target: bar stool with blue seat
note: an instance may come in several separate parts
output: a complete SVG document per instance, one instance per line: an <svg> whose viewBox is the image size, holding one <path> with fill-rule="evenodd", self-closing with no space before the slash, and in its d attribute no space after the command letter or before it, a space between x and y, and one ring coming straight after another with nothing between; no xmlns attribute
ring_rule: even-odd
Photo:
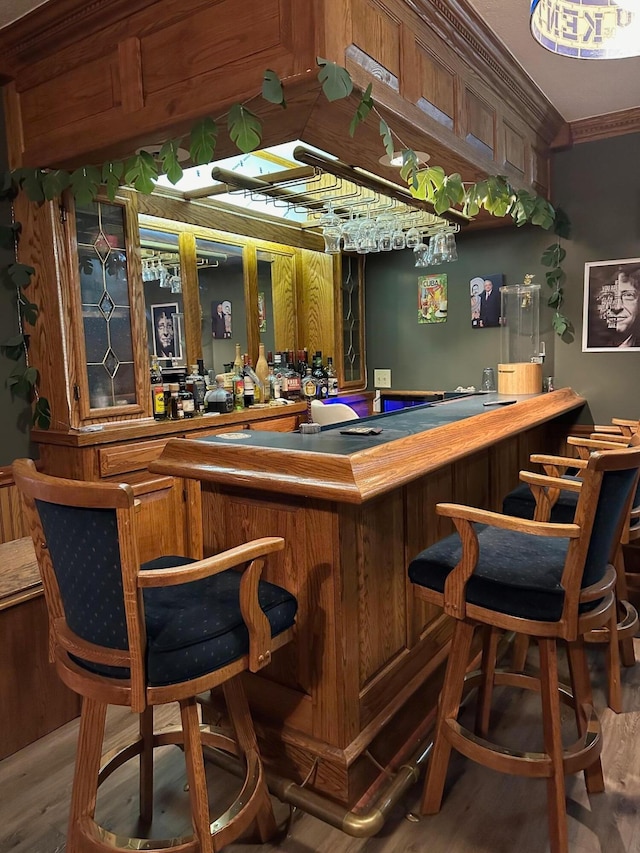
<svg viewBox="0 0 640 853"><path fill-rule="evenodd" d="M531 521L460 505L438 504L437 513L452 519L458 531L428 548L411 561L409 575L416 597L440 606L454 619L453 639L439 705L434 741L422 802L422 813L431 814L440 810L451 749L455 749L470 759L499 772L546 779L551 853L568 853L568 840L564 774L584 771L587 789L591 794L604 789L600 756L602 745L598 719L592 708L592 695L583 637L586 631L615 619L615 571L609 562L618 544L638 478L640 448L595 452L586 463L573 523L565 524ZM488 714L481 713L478 733L467 730L458 719L475 627L481 626L491 636L500 631L522 633L537 640L540 653L539 677L495 669L495 643L485 643L481 670L470 682L480 684L479 706L483 706L495 685L519 686L541 692L544 752L520 754L488 740ZM565 749L561 740L560 689L557 667L557 641L567 643L579 740ZM543 489L558 488L562 481L543 475L531 475L533 485Z"/></svg>
<svg viewBox="0 0 640 853"><path fill-rule="evenodd" d="M285 546L278 537L256 540L203 560L168 555L141 566L137 557L135 496L129 486L67 480L38 473L31 459L14 461L13 474L24 501L42 577L49 617L53 654L58 674L66 685L83 697L66 851L73 853L139 849L191 853L212 853L235 839L255 821L260 838L267 841L276 828L254 729L239 675L246 670L257 671L270 662L273 652L291 639L298 602L284 588L259 580L265 562ZM153 794L153 747L170 744L184 746L193 833L160 840L118 837L97 824L94 818L99 785L131 757L140 756L140 814L143 824L151 823ZM202 746L230 751L245 761L246 776L238 797L213 824L210 816ZM140 737L100 768L106 713L109 705L128 706L140 715ZM235 738L199 725L197 694L221 686ZM153 733L153 708L171 702L179 702L182 727L175 731Z"/></svg>
<svg viewBox="0 0 640 853"><path fill-rule="evenodd" d="M582 474L590 454L596 450L610 450L625 446L637 446L640 442L640 437L635 434L631 436L625 436L622 442L598 439L586 439L579 437L568 437L568 444L576 449L580 458L561 457L544 454L533 454L529 461L539 464L549 476L560 477L564 482L564 488L533 491L526 479L503 499L503 513L523 518L562 523L571 523L574 518L579 492L566 484L580 483ZM618 714L622 709L622 691L620 663L630 667L636 663L633 640L640 623L637 610L628 600L627 581L622 546L632 540L640 530L640 485L634 496L629 518L623 528L622 537L613 560L617 575L616 590L616 602L617 618L614 629L607 626L589 632L585 639L591 643L607 643L608 697L609 706ZM514 668L523 668L527 645L518 641L514 661Z"/></svg>

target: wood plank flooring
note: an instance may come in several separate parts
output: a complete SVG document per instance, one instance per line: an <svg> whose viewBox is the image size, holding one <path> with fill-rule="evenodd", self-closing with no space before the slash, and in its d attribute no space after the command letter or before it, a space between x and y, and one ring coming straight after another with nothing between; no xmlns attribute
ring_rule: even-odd
<svg viewBox="0 0 640 853"><path fill-rule="evenodd" d="M411 822L406 815L418 809L422 779L395 808L378 837L357 840L302 812L295 812L288 828L279 839L260 848L249 841L228 846L228 853L274 853L448 853L548 853L545 782L501 775L453 755L443 807L438 815ZM567 802L571 849L577 853L640 853L640 664L623 672L624 712L617 716L605 707L601 689L597 697L605 738L603 761L607 786L606 793L588 797L581 776L567 777ZM0 763L0 850L4 853L62 853L64 846L78 722L72 722ZM169 746L156 755L156 813L152 829L155 836L189 829L182 753ZM117 771L101 789L97 815L104 824L132 835L136 832L137 781L135 761ZM536 749L537 696L499 696L494 722L506 745ZM108 750L124 744L136 727L136 719L125 710L113 708L108 719ZM212 796L222 793L227 799L238 782L210 766ZM603 686L602 655L600 650L589 653L595 682ZM157 718L162 726L172 724L177 718L174 708L160 710ZM276 816L286 828L289 807L275 802ZM572 712L566 708L567 728L571 726ZM640 657L640 640L636 640L636 655Z"/></svg>

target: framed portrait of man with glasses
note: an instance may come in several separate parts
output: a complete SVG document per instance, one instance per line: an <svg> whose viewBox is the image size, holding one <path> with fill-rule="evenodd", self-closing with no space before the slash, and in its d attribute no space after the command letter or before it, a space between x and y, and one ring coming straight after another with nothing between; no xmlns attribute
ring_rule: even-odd
<svg viewBox="0 0 640 853"><path fill-rule="evenodd" d="M585 264L582 352L619 351L640 351L640 258L620 260L602 261Z"/></svg>

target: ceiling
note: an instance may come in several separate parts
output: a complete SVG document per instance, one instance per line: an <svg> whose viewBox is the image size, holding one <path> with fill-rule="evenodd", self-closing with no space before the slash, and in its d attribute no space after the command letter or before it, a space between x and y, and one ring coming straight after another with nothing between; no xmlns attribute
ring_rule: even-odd
<svg viewBox="0 0 640 853"><path fill-rule="evenodd" d="M640 58L590 61L570 59L553 55L537 44L530 34L528 18L529 0L466 0L516 58L564 118L569 122L640 106ZM48 0L0 0L0 28L5 26Z"/></svg>

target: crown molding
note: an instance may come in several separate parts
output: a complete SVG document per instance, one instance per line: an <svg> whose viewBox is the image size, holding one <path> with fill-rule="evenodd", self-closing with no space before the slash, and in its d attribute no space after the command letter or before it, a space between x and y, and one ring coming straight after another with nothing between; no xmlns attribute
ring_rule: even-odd
<svg viewBox="0 0 640 853"><path fill-rule="evenodd" d="M616 112L574 121L570 123L571 140L574 144L605 139L627 134L640 132L640 106Z"/></svg>
<svg viewBox="0 0 640 853"><path fill-rule="evenodd" d="M480 76L488 80L493 91L499 91L511 108L518 114L526 113L532 126L550 143L566 123L562 116L514 58L506 51L504 46L472 7L463 0L403 0L406 4L446 42L450 44L464 57Z"/></svg>

